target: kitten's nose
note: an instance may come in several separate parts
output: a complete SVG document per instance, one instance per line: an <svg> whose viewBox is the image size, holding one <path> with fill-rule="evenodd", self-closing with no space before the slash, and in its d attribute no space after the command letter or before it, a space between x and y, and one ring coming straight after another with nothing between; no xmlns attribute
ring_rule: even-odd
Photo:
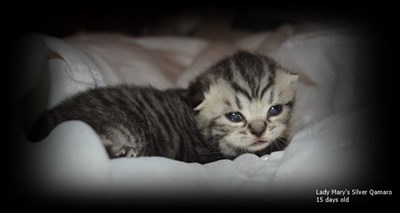
<svg viewBox="0 0 400 213"><path fill-rule="evenodd" d="M258 120L250 122L248 126L251 133L256 136L259 137L263 134L266 129L266 122L262 120Z"/></svg>

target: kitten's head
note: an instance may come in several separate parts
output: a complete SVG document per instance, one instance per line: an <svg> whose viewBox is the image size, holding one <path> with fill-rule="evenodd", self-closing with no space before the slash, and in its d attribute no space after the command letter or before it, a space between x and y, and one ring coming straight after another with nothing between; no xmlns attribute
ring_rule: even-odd
<svg viewBox="0 0 400 213"><path fill-rule="evenodd" d="M257 152L265 149L284 136L290 118L292 107L294 102L295 94L291 86L297 79L299 75L288 72L280 66L272 59L265 56L253 54L244 51L240 51L235 54L221 61L199 76L190 84L189 91L195 111L197 111L196 118L201 132L207 139L216 143L221 151L224 155L233 157L246 152Z"/></svg>

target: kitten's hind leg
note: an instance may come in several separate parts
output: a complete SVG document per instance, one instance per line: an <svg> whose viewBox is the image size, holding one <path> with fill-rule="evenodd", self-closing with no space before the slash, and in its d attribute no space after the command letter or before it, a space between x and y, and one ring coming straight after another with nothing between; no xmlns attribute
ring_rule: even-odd
<svg viewBox="0 0 400 213"><path fill-rule="evenodd" d="M127 157L138 157L143 155L143 146L137 140L133 133L122 125L118 125L120 126L115 126L106 128L100 135L103 143L110 157L110 158Z"/></svg>
<svg viewBox="0 0 400 213"><path fill-rule="evenodd" d="M126 145L118 144L108 139L102 137L102 141L110 157L110 158L129 157L137 157L139 153L135 147L128 146Z"/></svg>
<svg viewBox="0 0 400 213"><path fill-rule="evenodd" d="M113 145L109 146L106 146L107 151L110 157L111 158L128 157L137 157L138 155L138 153L136 149L135 148L124 145Z"/></svg>

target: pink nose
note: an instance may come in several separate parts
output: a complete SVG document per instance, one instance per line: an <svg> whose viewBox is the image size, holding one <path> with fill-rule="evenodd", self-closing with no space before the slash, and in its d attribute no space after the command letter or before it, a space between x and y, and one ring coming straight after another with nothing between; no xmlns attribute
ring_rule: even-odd
<svg viewBox="0 0 400 213"><path fill-rule="evenodd" d="M266 129L266 122L262 120L257 120L249 123L248 127L251 133L256 136L259 137L261 137L265 131Z"/></svg>

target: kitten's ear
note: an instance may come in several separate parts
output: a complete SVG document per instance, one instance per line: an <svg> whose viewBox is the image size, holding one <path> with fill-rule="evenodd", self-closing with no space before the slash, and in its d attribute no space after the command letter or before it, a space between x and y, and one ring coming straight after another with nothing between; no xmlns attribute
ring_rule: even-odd
<svg viewBox="0 0 400 213"><path fill-rule="evenodd" d="M204 99L202 102L192 109L194 109L196 111L200 111L204 106L206 101Z"/></svg>
<svg viewBox="0 0 400 213"><path fill-rule="evenodd" d="M293 73L288 71L284 69L280 69L276 71L276 81L281 83L282 84L290 85L297 81L299 79L299 75L297 73Z"/></svg>
<svg viewBox="0 0 400 213"><path fill-rule="evenodd" d="M192 108L197 111L201 109L204 103L205 97L204 95L205 93L209 88L209 79L204 76L200 76L194 81L190 83L188 90L188 101Z"/></svg>

